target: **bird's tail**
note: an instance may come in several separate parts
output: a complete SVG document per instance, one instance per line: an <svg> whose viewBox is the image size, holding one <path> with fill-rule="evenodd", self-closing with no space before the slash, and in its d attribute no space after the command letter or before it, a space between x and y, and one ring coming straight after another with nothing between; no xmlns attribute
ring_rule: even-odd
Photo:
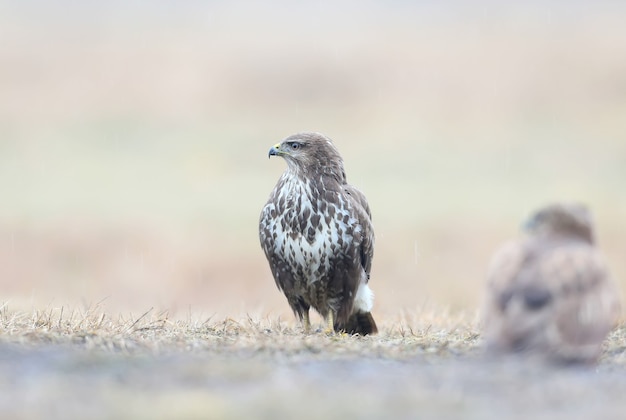
<svg viewBox="0 0 626 420"><path fill-rule="evenodd" d="M359 334L361 335L376 334L378 331L377 327L371 312L356 312L351 314L346 323L342 325L340 324L336 325L335 329L339 331L343 331L349 334Z"/></svg>

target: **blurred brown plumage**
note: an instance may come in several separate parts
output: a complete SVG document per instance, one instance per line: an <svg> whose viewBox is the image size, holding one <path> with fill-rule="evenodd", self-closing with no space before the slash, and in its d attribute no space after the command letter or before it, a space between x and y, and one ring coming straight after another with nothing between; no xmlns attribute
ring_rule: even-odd
<svg viewBox="0 0 626 420"><path fill-rule="evenodd" d="M489 268L486 301L484 312L484 335L488 350L497 353L521 352L541 355L552 361L565 362L594 362L600 354L602 342L616 323L620 310L619 293L608 271L603 258L595 245L592 220L588 211L584 206L576 204L554 204L541 209L532 216L525 225L528 234L526 238L508 243L495 253Z"/></svg>

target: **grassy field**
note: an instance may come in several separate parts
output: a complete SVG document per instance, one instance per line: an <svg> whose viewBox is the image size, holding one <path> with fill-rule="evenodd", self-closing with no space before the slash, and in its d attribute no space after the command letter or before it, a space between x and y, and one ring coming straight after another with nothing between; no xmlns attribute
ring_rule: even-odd
<svg viewBox="0 0 626 420"><path fill-rule="evenodd" d="M316 334L305 335L290 321L268 318L170 320L165 313L147 312L138 316L112 317L96 308L43 310L30 313L12 312L5 307L0 318L0 391L0 411L8 418L121 418L149 419L172 418L343 418L529 418L620 418L626 405L620 397L626 389L624 348L626 329L623 325L610 336L600 363L597 367L564 368L511 360L489 360L481 353L476 324L467 316L452 316L444 311L426 311L380 320L381 334L371 337Z"/></svg>
<svg viewBox="0 0 626 420"><path fill-rule="evenodd" d="M596 218L598 242L621 289L626 291L626 193L626 9L620 2L532 1L517 5L492 2L359 2L257 5L246 1L201 3L155 0L144 6L124 2L18 1L0 1L0 412L3 418L100 418L453 417L620 418L624 410L624 326L611 336L598 367L566 370L513 362L487 360L481 355L477 313L489 257L502 242L518 235L519 224L535 208L557 200L585 201ZM377 237L371 284L376 296L374 314L382 331L377 337L303 336L275 285L257 240L258 214L285 165L279 159L266 160L269 147L295 131L320 131L333 138L345 161L349 181L367 193Z"/></svg>

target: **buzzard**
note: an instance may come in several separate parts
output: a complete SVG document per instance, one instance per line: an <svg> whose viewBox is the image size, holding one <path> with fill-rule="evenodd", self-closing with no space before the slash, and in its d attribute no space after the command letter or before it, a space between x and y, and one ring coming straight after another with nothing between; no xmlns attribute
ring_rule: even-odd
<svg viewBox="0 0 626 420"><path fill-rule="evenodd" d="M596 360L601 350L601 344L615 324L620 310L619 294L613 281L608 272L602 256L595 245L591 215L584 206L577 204L553 204L539 210L524 224L529 235L524 239L511 242L500 249L494 256L488 271L488 281L484 323L484 334L488 350L501 353L520 352L539 355L551 361L588 363Z"/></svg>
<svg viewBox="0 0 626 420"><path fill-rule="evenodd" d="M269 156L279 156L285 159L287 168L278 181L260 215L259 229L260 241L278 288L284 293L291 308L303 324L306 332L310 331L309 311L311 307L323 316L327 324L327 332L338 331L361 335L377 333L377 327L372 316L373 294L368 285L373 255L374 237L369 206L365 197L360 191L347 183L342 158L330 139L319 133L300 133L290 136L269 150Z"/></svg>

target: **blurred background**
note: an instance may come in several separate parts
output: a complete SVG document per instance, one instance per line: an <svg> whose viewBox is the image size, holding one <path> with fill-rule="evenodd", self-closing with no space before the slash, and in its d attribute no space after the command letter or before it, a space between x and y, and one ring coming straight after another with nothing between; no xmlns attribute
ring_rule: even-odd
<svg viewBox="0 0 626 420"><path fill-rule="evenodd" d="M331 137L344 157L349 181L367 194L373 213L377 239L371 284L377 296L375 314L398 314L433 304L455 310L474 310L479 303L489 256L502 242L518 235L519 224L534 208L559 199L587 202L596 217L599 243L623 289L626 282L626 3L615 1L419 1L272 2L218 1L4 1L0 1L0 302L14 309L102 304L114 311L168 310L171 315L279 316L292 320L286 301L276 288L258 241L257 224L260 211L286 164L282 160L266 158L270 146L297 131L320 131Z"/></svg>

